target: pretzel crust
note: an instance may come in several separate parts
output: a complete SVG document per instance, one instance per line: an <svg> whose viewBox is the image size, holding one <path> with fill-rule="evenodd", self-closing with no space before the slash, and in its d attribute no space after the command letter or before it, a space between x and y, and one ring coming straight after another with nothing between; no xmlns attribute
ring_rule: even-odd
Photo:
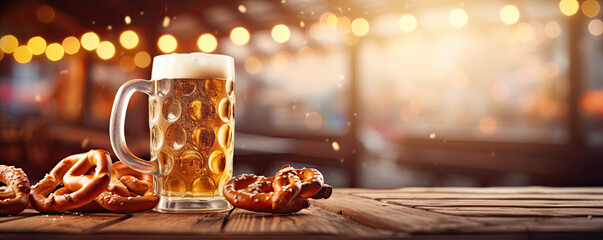
<svg viewBox="0 0 603 240"><path fill-rule="evenodd" d="M130 168L122 162L121 161L113 163L112 167L112 175L110 184L95 200L99 205L108 210L120 213L145 211L153 208L157 205L159 198L153 191L153 177L149 174L139 172Z"/></svg>
<svg viewBox="0 0 603 240"><path fill-rule="evenodd" d="M30 192L30 185L29 180L25 173L20 169L12 166L0 165L0 181L6 183L7 186L0 187L0 215L12 215L20 213L28 206L29 200L28 196Z"/></svg>
<svg viewBox="0 0 603 240"><path fill-rule="evenodd" d="M47 213L56 213L74 209L85 205L93 200L108 187L111 178L110 175L111 161L109 153L103 150L92 150L87 153L77 154L67 157L62 160L39 182L33 187L29 196L32 207L40 212ZM58 194L50 193L63 182L69 193ZM86 175L92 167L97 167L93 176Z"/></svg>

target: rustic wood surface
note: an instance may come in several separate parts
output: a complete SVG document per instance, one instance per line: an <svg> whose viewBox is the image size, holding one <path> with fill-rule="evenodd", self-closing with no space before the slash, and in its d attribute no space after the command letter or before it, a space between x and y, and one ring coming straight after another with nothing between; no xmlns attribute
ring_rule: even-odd
<svg viewBox="0 0 603 240"><path fill-rule="evenodd" d="M551 237L566 238L603 237L603 188L501 187L497 188L414 188L387 189L336 189L329 200L311 200L311 207L294 214L274 214L258 213L240 209L234 209L226 213L206 214L168 214L149 212L126 214L104 213L85 213L41 214L32 209L28 209L19 215L0 217L0 238L6 239L51 238L88 238L95 239L140 237L148 239L197 238L249 238L253 239L310 238L324 239L335 238L440 238L444 236L479 236L499 236L515 238Z"/></svg>

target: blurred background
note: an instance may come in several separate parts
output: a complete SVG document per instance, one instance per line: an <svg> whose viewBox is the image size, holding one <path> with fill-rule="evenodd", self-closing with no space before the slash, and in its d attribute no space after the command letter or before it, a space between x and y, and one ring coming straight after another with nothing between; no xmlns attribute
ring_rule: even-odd
<svg viewBox="0 0 603 240"><path fill-rule="evenodd" d="M232 55L236 62L236 123L234 173L273 174L283 164L320 168L331 185L379 188L410 186L516 186L520 185L585 186L603 185L603 27L600 0L547 0L387 0L167 1L163 0L41 1L1 0L0 8L0 163L23 167L34 183L64 157L96 148L110 150L108 127L113 98L120 85L132 78L150 78L152 57L164 53L204 52ZM148 103L146 95L137 93L130 101L126 123L126 138L133 153L149 159Z"/></svg>

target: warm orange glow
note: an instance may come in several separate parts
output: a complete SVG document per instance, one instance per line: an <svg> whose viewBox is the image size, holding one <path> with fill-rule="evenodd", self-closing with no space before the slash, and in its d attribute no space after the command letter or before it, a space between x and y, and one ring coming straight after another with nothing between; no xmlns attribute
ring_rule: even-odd
<svg viewBox="0 0 603 240"><path fill-rule="evenodd" d="M278 69L282 70L286 69L289 64L291 63L292 59L292 58L291 54L285 51L280 51L271 57L270 61L271 65Z"/></svg>
<svg viewBox="0 0 603 240"><path fill-rule="evenodd" d="M56 43L52 43L51 45L50 43L46 49L45 53L48 59L52 61L58 61L63 58L64 54L64 50L63 48L60 44Z"/></svg>
<svg viewBox="0 0 603 240"><path fill-rule="evenodd" d="M499 83L497 83L493 85L491 89L491 95L493 99L499 101L499 102L503 102L507 100L509 96L509 90L507 86L503 84Z"/></svg>
<svg viewBox="0 0 603 240"><path fill-rule="evenodd" d="M250 35L248 31L248 30L243 27L236 27L234 28L233 28L230 34L230 38L233 43L240 46L246 45L249 41L250 39Z"/></svg>
<svg viewBox="0 0 603 240"><path fill-rule="evenodd" d="M466 88L469 83L469 79L466 73L461 71L453 73L450 79L451 85L456 89L461 90Z"/></svg>
<svg viewBox="0 0 603 240"><path fill-rule="evenodd" d="M211 53L211 52L215 51L218 45L217 39L211 34L210 33L206 33L204 34L203 34L198 38L197 45L200 50L207 53Z"/></svg>
<svg viewBox="0 0 603 240"><path fill-rule="evenodd" d="M129 30L125 30L127 31L122 32L119 38L119 41L122 46L127 49L131 49L135 48L138 44L139 42L139 38L135 31Z"/></svg>
<svg viewBox="0 0 603 240"><path fill-rule="evenodd" d="M351 26L352 33L353 33L357 36L363 36L367 35L370 29L370 26L367 20L363 18L358 18L354 20L353 19Z"/></svg>
<svg viewBox="0 0 603 240"><path fill-rule="evenodd" d="M97 34L96 34L93 32L88 32L84 34L83 34L80 41L83 48L89 51L91 51L97 48L99 44L100 40L100 39Z"/></svg>
<svg viewBox="0 0 603 240"><path fill-rule="evenodd" d="M409 109L413 114L417 115L419 114L424 110L425 104L423 100L419 98L413 98L408 105Z"/></svg>
<svg viewBox="0 0 603 240"><path fill-rule="evenodd" d="M600 19L592 19L589 23L588 25L588 29L590 33L594 36L598 36L602 34L603 34L603 21Z"/></svg>
<svg viewBox="0 0 603 240"><path fill-rule="evenodd" d="M165 53L170 53L176 50L178 43L177 45L177 41L175 37L169 34L163 34L158 40L158 46L161 51Z"/></svg>
<svg viewBox="0 0 603 240"><path fill-rule="evenodd" d="M119 62L120 68L125 72L130 72L134 71L136 67L134 63L134 58L130 55L125 55L123 56L122 56Z"/></svg>
<svg viewBox="0 0 603 240"><path fill-rule="evenodd" d="M16 62L24 64L29 62L30 61L31 61L33 55L30 48L28 46L23 45L16 48L13 53L13 56Z"/></svg>
<svg viewBox="0 0 603 240"><path fill-rule="evenodd" d="M131 17L127 15L127 16L124 17L124 21L128 26L130 24L132 20L131 21Z"/></svg>
<svg viewBox="0 0 603 240"><path fill-rule="evenodd" d="M43 5L37 9L36 15L39 21L45 23L49 23L53 21L55 17L55 12L53 8L47 5Z"/></svg>
<svg viewBox="0 0 603 240"><path fill-rule="evenodd" d="M27 44L27 45L30 49L31 50L33 55L38 55L43 54L46 49L47 45L46 40L43 38L39 36L35 36L35 37L30 38Z"/></svg>
<svg viewBox="0 0 603 240"><path fill-rule="evenodd" d="M353 34L349 33L344 36L344 43L349 46L353 46L357 44L359 40L359 37Z"/></svg>
<svg viewBox="0 0 603 240"><path fill-rule="evenodd" d="M115 53L115 48L113 44L111 42L107 41L102 41L104 42L100 42L97 49L96 50L97 54L101 59L106 60L107 60L113 57Z"/></svg>
<svg viewBox="0 0 603 240"><path fill-rule="evenodd" d="M2 51L0 51L0 60L1 62L4 56L4 52Z"/></svg>
<svg viewBox="0 0 603 240"><path fill-rule="evenodd" d="M460 28L466 25L468 21L468 16L465 10L464 10L460 8L457 8L450 11L449 16L449 22L453 27Z"/></svg>
<svg viewBox="0 0 603 240"><path fill-rule="evenodd" d="M546 36L550 38L557 38L561 33L561 27L558 23L554 21L551 21L546 24L544 29L545 33Z"/></svg>
<svg viewBox="0 0 603 240"><path fill-rule="evenodd" d="M411 14L405 14L401 16L399 20L399 26L402 31L406 32L410 32L414 31L417 27L417 20L415 16Z"/></svg>
<svg viewBox="0 0 603 240"><path fill-rule="evenodd" d="M517 39L524 42L528 42L534 40L535 34L533 27L530 24L526 23L521 23L516 26L515 31L515 35L516 39Z"/></svg>
<svg viewBox="0 0 603 240"><path fill-rule="evenodd" d="M80 48L80 44L79 40L76 37L70 36L66 38L65 38L62 43L62 46L65 52L66 53L71 55L76 53L78 52Z"/></svg>
<svg viewBox="0 0 603 240"><path fill-rule="evenodd" d="M286 25L280 24L273 26L271 33L272 37L276 42L280 43L284 43L288 41L290 37L290 32L289 28Z"/></svg>
<svg viewBox="0 0 603 240"><path fill-rule="evenodd" d="M600 10L600 6L598 2L595 0L585 0L582 4L582 8L581 8L584 15L588 17L596 17Z"/></svg>
<svg viewBox="0 0 603 240"><path fill-rule="evenodd" d="M321 24L324 26L332 28L336 28L338 20L336 15L330 12L324 12L319 19L320 24Z"/></svg>
<svg viewBox="0 0 603 240"><path fill-rule="evenodd" d="M244 65L246 71L251 74L256 74L260 72L262 68L262 63L260 59L257 57L253 56L248 58L247 58Z"/></svg>
<svg viewBox="0 0 603 240"><path fill-rule="evenodd" d="M0 39L0 48L3 52L7 53L11 53L15 51L17 48L19 44L18 40L15 36L11 35L6 35L1 38Z"/></svg>
<svg viewBox="0 0 603 240"><path fill-rule="evenodd" d="M481 132L488 135L494 133L498 127L495 119L491 117L485 117L481 119L479 124L479 128Z"/></svg>
<svg viewBox="0 0 603 240"><path fill-rule="evenodd" d="M310 113L306 113L305 120L305 124L308 129L315 130L320 129L323 125L323 118L320 113L316 112L308 112Z"/></svg>
<svg viewBox="0 0 603 240"><path fill-rule="evenodd" d="M501 10L499 15L502 22L509 25L517 23L520 17L520 15L519 11L517 7L513 5L505 5Z"/></svg>
<svg viewBox="0 0 603 240"><path fill-rule="evenodd" d="M569 16L573 15L578 11L579 7L578 1L576 0L561 0L559 3L559 7L561 12L565 15Z"/></svg>
<svg viewBox="0 0 603 240"><path fill-rule="evenodd" d="M137 67L141 68L145 68L149 66L151 62L151 58L149 54L145 51L141 51L137 53L136 53L134 57L134 62Z"/></svg>

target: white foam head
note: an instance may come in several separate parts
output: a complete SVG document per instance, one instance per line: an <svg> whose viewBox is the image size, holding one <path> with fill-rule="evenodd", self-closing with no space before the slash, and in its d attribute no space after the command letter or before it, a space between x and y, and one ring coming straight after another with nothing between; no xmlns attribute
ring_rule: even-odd
<svg viewBox="0 0 603 240"><path fill-rule="evenodd" d="M195 53L159 55L154 57L153 61L152 74L151 79L155 80L166 79L190 78L197 79L215 79L234 80L235 69L234 68L234 60L231 56L216 54L208 54L197 52Z"/></svg>

